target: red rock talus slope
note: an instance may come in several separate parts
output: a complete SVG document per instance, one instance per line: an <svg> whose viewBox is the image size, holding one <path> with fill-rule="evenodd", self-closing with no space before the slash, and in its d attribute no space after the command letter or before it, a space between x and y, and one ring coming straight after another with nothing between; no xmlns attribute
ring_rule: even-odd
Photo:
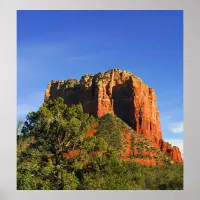
<svg viewBox="0 0 200 200"><path fill-rule="evenodd" d="M101 117L107 113L111 113L115 114L130 126L138 133L151 140L153 145L161 150L170 154L174 161L182 161L181 153L177 147L173 147L164 142L162 136L159 116L159 112L156 105L156 97L154 89L148 86L139 78L129 72L118 69L113 69L104 73L100 73L93 75L86 75L82 76L81 80L72 79L59 81L51 81L48 85L48 87L45 93L45 101L59 97L64 97L65 103L69 105L81 103L83 106L84 112L91 114L98 118Z"/></svg>

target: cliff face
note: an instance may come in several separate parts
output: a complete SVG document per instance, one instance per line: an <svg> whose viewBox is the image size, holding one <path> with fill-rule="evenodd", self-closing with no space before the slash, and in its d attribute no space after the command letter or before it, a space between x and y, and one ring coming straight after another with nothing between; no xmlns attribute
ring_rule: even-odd
<svg viewBox="0 0 200 200"><path fill-rule="evenodd" d="M108 113L112 113L116 115L124 121L138 133L151 140L155 147L160 149L161 151L166 152L172 157L174 161L178 161L182 162L181 154L178 148L170 145L163 141L162 136L159 116L159 112L156 105L156 97L154 89L147 86L141 79L126 71L118 69L113 69L104 73L99 73L95 75L84 75L80 81L73 79L62 81L51 81L48 85L48 87L45 93L45 101L59 97L64 97L65 103L69 105L81 103L83 106L84 112L91 114L99 118Z"/></svg>

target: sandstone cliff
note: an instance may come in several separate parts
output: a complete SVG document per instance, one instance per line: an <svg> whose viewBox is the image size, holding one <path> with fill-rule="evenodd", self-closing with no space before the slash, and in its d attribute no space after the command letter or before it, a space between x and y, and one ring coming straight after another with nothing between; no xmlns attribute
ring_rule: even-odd
<svg viewBox="0 0 200 200"><path fill-rule="evenodd" d="M168 153L171 158L176 162L182 162L181 154L178 148L168 144L163 141L159 116L159 112L156 105L156 97L154 89L148 86L139 78L129 72L118 69L113 69L104 73L100 73L93 75L86 75L82 76L81 80L72 79L60 81L51 81L48 85L48 87L45 93L45 101L59 97L64 97L65 103L69 105L81 103L83 106L84 112L91 114L99 118L103 116L107 113L112 113L116 115L124 121L130 126L139 134L152 141L152 144L163 152Z"/></svg>

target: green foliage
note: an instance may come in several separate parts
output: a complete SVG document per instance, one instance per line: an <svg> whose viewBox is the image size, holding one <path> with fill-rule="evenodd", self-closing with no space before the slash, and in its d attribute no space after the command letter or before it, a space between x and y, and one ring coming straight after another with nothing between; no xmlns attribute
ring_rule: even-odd
<svg viewBox="0 0 200 200"><path fill-rule="evenodd" d="M183 164L175 164L173 165L157 166L151 168L152 171L150 173L149 171L147 172L146 181L146 187L147 185L149 189L156 190L183 190Z"/></svg>
<svg viewBox="0 0 200 200"><path fill-rule="evenodd" d="M53 177L54 170L54 166L50 163L49 162L47 166L47 161L45 161L43 153L38 152L37 150L30 148L28 148L20 154L18 154L17 163L17 188L20 190L40 190L51 189L53 185L51 181L51 177Z"/></svg>
<svg viewBox="0 0 200 200"><path fill-rule="evenodd" d="M125 126L124 123L114 116L108 114L100 119L98 129L96 135L84 137L84 133L93 125L96 120L95 118L84 113L81 104L69 107L65 105L63 99L59 98L42 105L37 112L32 112L27 115L27 120L23 123L22 134L17 136L17 189L20 190L175 190L183 190L183 164L170 164L170 159L165 159L165 155L161 154L157 154L167 161L165 166L146 167L134 162L134 158L131 162L124 162L119 159L118 152L122 146L121 135L121 129ZM78 149L79 153L74 157L64 157L62 153L67 153ZM143 141L141 148L146 145L147 141L134 134L134 138ZM96 153L95 157L92 153Z"/></svg>
<svg viewBox="0 0 200 200"><path fill-rule="evenodd" d="M122 146L121 131L121 130L123 127L122 123L118 122L115 116L114 118L111 114L107 114L100 118L99 120L99 124L98 128L97 137L101 137L101 138L105 139L106 142L112 147L118 151L121 150Z"/></svg>
<svg viewBox="0 0 200 200"><path fill-rule="evenodd" d="M79 147L82 149L84 149L90 152L97 151L107 151L108 147L108 145L103 138L98 137L94 136L92 137L85 137L83 142L81 146Z"/></svg>
<svg viewBox="0 0 200 200"><path fill-rule="evenodd" d="M52 101L51 100L47 103L44 103L37 112L32 112L27 115L27 120L23 128L22 127L22 132L25 137L34 136L38 142L37 143L38 147L40 146L43 150L44 148L48 151L50 151L53 153L59 153L68 150L70 142L73 143L73 148L77 147L83 139L82 132L86 130L91 125L94 120L95 119L87 114L83 113L83 109L81 104L75 106L68 107L64 104L64 100L61 98Z"/></svg>

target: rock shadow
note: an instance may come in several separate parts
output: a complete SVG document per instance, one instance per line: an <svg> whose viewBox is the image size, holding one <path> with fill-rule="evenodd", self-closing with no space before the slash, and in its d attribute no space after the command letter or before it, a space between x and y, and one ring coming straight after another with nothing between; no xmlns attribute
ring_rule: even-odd
<svg viewBox="0 0 200 200"><path fill-rule="evenodd" d="M128 79L125 83L116 85L117 86L113 86L112 91L112 97L114 105L113 104L114 113L121 119L125 122L135 130L136 130L136 121L135 116L134 99L134 95L131 89L132 87L129 80Z"/></svg>

